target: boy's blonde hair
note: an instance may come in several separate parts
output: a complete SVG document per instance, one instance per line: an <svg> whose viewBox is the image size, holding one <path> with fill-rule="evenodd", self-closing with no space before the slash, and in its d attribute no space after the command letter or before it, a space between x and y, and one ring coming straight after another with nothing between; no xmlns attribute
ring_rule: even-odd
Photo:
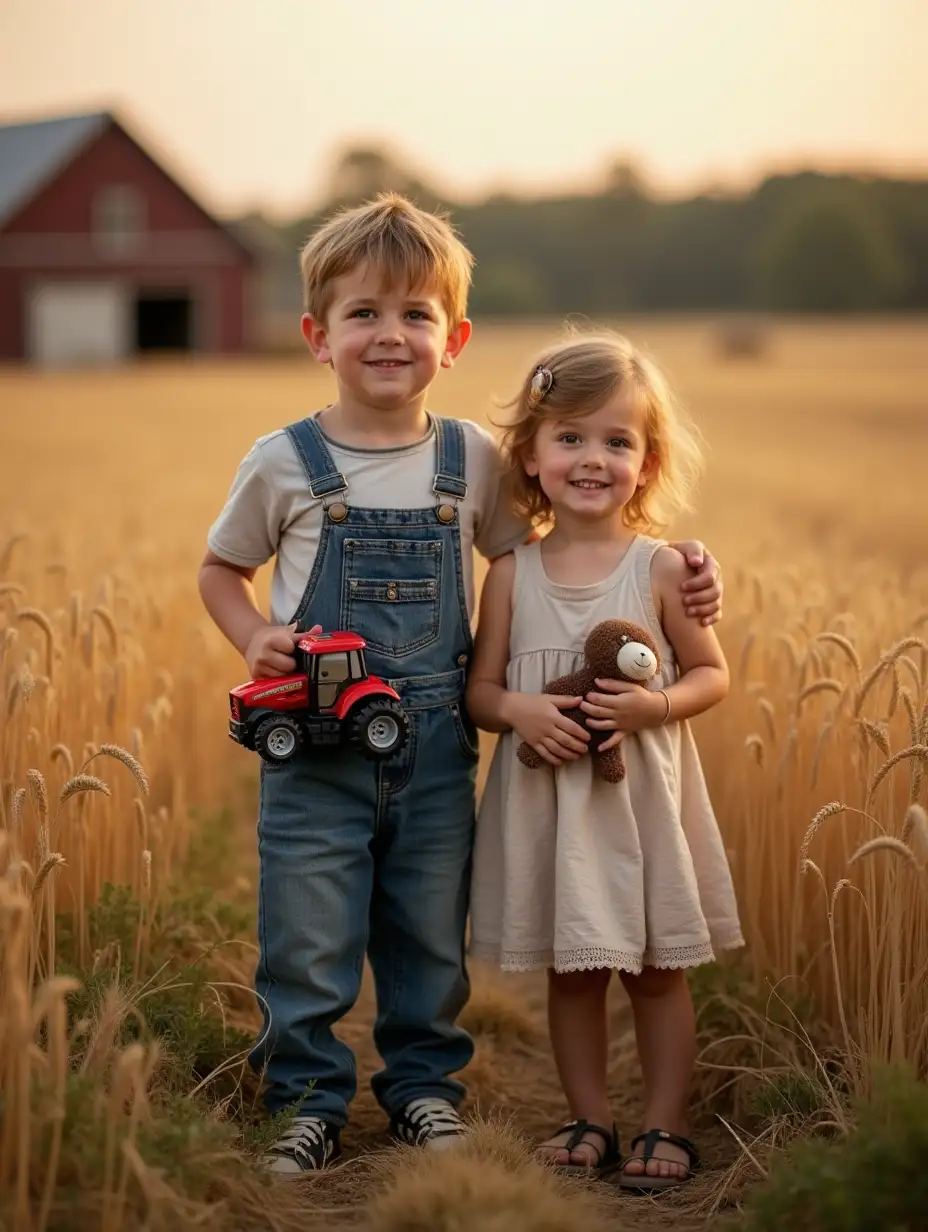
<svg viewBox="0 0 928 1232"><path fill-rule="evenodd" d="M504 426L503 448L509 464L517 509L538 524L551 520L553 510L537 478L526 474L523 461L543 420L574 419L595 412L619 394L627 395L642 412L646 435L646 452L657 455L657 467L645 485L638 488L623 511L623 521L630 529L643 533L661 533L676 515L690 507L690 499L703 465L697 431L674 399L661 371L625 337L614 333L573 336L539 354L515 399L507 405L515 409L514 417ZM533 396L533 378L540 367L551 374L550 389L540 397Z"/></svg>
<svg viewBox="0 0 928 1232"><path fill-rule="evenodd" d="M438 288L452 330L465 319L474 257L455 234L446 217L424 211L397 193L381 193L374 201L337 212L308 241L301 252L301 270L305 311L322 322L331 304L334 280L364 264L380 271L387 285L403 284L413 289L431 284Z"/></svg>

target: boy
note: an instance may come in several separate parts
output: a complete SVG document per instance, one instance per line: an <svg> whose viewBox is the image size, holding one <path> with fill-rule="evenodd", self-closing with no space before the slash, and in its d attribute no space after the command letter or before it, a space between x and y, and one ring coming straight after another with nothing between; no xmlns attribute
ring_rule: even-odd
<svg viewBox="0 0 928 1232"><path fill-rule="evenodd" d="M472 1058L472 1042L455 1021L470 992L463 957L478 740L463 707L466 668L472 651L473 549L492 559L525 540L530 530L511 511L493 438L474 423L435 418L425 410L429 388L441 367L451 368L472 333L465 309L473 259L445 222L393 194L335 216L307 243L301 261L306 307L301 331L316 360L334 368L338 399L319 414L259 439L242 463L225 507L211 529L199 580L201 596L213 620L242 654L254 679L293 671L295 641L307 628L349 629L366 637L369 668L397 688L411 721L410 738L399 757L375 767L348 749L261 768L258 992L265 1010L265 1030L251 1056L253 1066L266 1069L266 1102L272 1113L295 1104L300 1113L266 1160L273 1171L295 1173L322 1168L340 1154L340 1132L356 1089L354 1057L331 1031L358 997L365 954L373 970L378 1008L373 1037L385 1067L371 1081L395 1138L437 1150L453 1144L465 1128L456 1110L464 1089L452 1076ZM721 594L714 563L708 556L691 586L694 616L715 619ZM258 567L276 555L269 622L258 612L251 583ZM701 545L687 545L690 560L702 557Z"/></svg>

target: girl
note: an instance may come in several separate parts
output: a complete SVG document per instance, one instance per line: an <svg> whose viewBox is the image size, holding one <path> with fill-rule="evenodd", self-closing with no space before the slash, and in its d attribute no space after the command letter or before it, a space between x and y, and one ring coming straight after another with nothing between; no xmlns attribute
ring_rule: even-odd
<svg viewBox="0 0 928 1232"><path fill-rule="evenodd" d="M659 372L621 336L573 338L547 351L523 384L505 440L519 507L536 521L554 523L550 534L493 563L485 583L467 702L476 725L500 735L478 820L472 898L472 954L497 960L505 970L548 969L549 1028L557 1069L573 1119L538 1149L559 1168L600 1174L620 1167L622 1187L651 1190L678 1185L698 1166L697 1150L686 1137L688 1096L695 1056L694 1015L684 968L714 960L713 948L742 945L730 873L687 720L721 701L728 689L728 669L713 630L685 616L679 588L687 569L684 559L652 534L684 507L701 459L694 436L675 407ZM584 639L595 624L613 617L647 626L660 648L662 670L648 688L602 679L584 699L545 695L545 683L582 666ZM607 1095L607 987L616 968L630 997L645 1090L645 1125L623 1165ZM610 732L605 748L621 744L628 774L620 784L609 785L593 773L586 730L561 713L579 704L589 727ZM549 765L529 771L515 757L524 739Z"/></svg>

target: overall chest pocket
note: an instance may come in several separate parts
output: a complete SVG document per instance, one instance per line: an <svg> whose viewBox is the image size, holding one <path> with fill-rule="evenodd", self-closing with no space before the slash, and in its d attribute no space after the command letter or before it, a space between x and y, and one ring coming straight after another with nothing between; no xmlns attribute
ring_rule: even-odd
<svg viewBox="0 0 928 1232"><path fill-rule="evenodd" d="M394 657L401 657L427 646L439 638L440 600L443 547L441 540L346 539L343 550L342 624L344 628L360 634L372 649Z"/></svg>

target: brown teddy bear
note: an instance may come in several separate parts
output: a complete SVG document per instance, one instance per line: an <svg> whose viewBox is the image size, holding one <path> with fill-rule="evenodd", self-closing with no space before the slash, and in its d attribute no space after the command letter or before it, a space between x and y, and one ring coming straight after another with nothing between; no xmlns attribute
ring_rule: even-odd
<svg viewBox="0 0 928 1232"><path fill-rule="evenodd" d="M544 688L546 693L563 696L583 696L597 689L596 680L606 678L639 684L643 687L660 669L660 656L658 648L648 631L635 623L618 620L607 620L596 625L588 635L585 645L585 665L581 670L554 680ZM589 747L594 765L601 778L610 783L618 783L624 779L626 771L619 744L602 753L600 747L614 732L589 728L591 737ZM530 770L548 764L530 745L523 741L517 752L518 760ZM561 711L564 715L585 727L587 715L577 708Z"/></svg>

